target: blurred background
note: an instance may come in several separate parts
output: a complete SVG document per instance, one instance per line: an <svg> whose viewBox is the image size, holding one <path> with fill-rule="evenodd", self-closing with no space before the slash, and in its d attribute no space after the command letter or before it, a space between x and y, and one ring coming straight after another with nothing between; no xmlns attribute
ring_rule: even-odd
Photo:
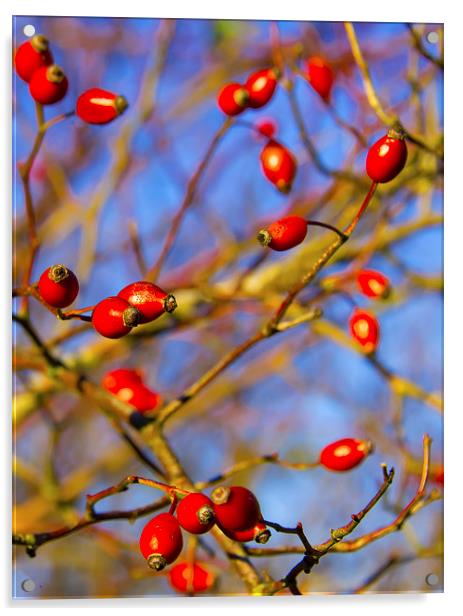
<svg viewBox="0 0 463 616"><path fill-rule="evenodd" d="M58 320L32 299L30 320L56 354L98 384L108 370L121 367L143 369L146 383L167 401L181 393L232 348L250 336L276 310L286 290L308 270L332 239L330 232L312 227L304 244L284 254L264 250L255 239L257 230L289 212L343 227L352 219L368 187L364 171L366 151L387 130L366 99L360 74L342 23L127 19L20 16L13 23L13 47L25 41L24 27L30 24L49 39L56 60L70 80L66 99L46 110L46 120L73 109L80 92L98 86L124 95L130 103L126 113L108 126L88 126L74 116L50 129L32 171L31 184L42 246L32 280L53 263L66 263L78 276L81 290L75 307L92 305L142 277L134 243L138 245L147 270L155 263L188 184L225 117L216 105L216 94L226 81L244 81L251 72L274 65L278 43L307 134L316 147L316 158L307 150L283 81L267 107L242 113L223 137L199 183L157 282L177 297L178 310L116 342L101 338L88 323ZM364 266L381 271L393 284L389 299L374 302L359 294L351 279L341 284L357 304L375 313L381 325L378 364L416 385L420 395L404 395L352 344L347 331L352 305L342 294L327 291L314 304L323 308L323 317L262 342L238 360L167 424L166 435L193 481L205 481L239 461L274 452L293 462L314 462L325 445L342 437L368 438L375 444L375 452L350 473L336 474L319 467L301 472L265 464L238 474L232 481L256 491L266 519L290 526L301 520L312 544L320 543L366 504L381 483L381 462L396 469L396 479L388 494L356 529L354 538L390 523L414 495L419 481L423 433L433 437L430 489L443 487L435 480L442 468L442 416L433 400L442 392L442 255L443 174L435 154L411 143L407 166L397 179L381 187L350 241L300 296L288 315L296 317L326 286L325 279ZM85 510L85 497L114 484L129 474L152 476L103 414L55 379L22 329L15 329L14 524L16 533L42 532L73 524ZM138 551L138 537L148 517L129 524L125 519L101 523L42 546L32 560L20 545L14 548L14 595L18 597L92 597L147 596L173 593L164 574L150 572ZM404 23L357 23L354 27L380 100L414 134L437 150L443 142L443 72L428 58L441 55L443 28L439 24L413 25L422 49ZM355 553L327 555L299 585L303 592L356 592L391 557L405 558L368 587L368 591L438 591L443 588L441 499L419 510L401 529ZM280 194L262 173L258 156L265 142L249 125L270 118L277 126L276 137L295 154L299 171L289 196ZM13 166L28 157L36 132L35 109L26 84L13 74ZM20 286L29 247L21 181L14 175L14 286ZM335 74L331 105L327 106L297 70L313 55L325 57ZM219 578L216 594L243 594L244 587L211 537L204 538L214 555L200 547L198 558L209 563ZM96 510L132 509L153 501L152 490L136 486L99 504ZM256 565L278 580L299 560L294 554L254 559ZM274 532L268 547L298 543L295 538ZM24 590L24 581L33 580L34 590Z"/></svg>

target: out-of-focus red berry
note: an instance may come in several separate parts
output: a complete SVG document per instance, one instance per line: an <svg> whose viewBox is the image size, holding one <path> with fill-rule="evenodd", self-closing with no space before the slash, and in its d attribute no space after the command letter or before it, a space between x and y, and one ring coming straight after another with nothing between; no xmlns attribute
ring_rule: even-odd
<svg viewBox="0 0 463 616"><path fill-rule="evenodd" d="M192 564L185 562L179 562L172 567L168 574L169 582L173 589L181 593L201 593L211 589L214 585L216 579L215 576L206 564L198 562Z"/></svg>
<svg viewBox="0 0 463 616"><path fill-rule="evenodd" d="M245 87L249 94L249 98L247 102L247 106L253 108L258 108L262 107L268 103L274 94L278 82L279 72L275 69L265 69L256 72L249 76L246 82Z"/></svg>
<svg viewBox="0 0 463 616"><path fill-rule="evenodd" d="M379 342L380 332L379 322L377 320L370 312L356 308L351 316L349 323L351 333L353 337L360 345L365 353L372 353L377 347Z"/></svg>
<svg viewBox="0 0 463 616"><path fill-rule="evenodd" d="M237 83L228 83L220 91L217 98L217 102L219 107L226 115L235 116L243 112L247 106L247 103L249 99L249 94L246 88Z"/></svg>
<svg viewBox="0 0 463 616"><path fill-rule="evenodd" d="M328 469L335 471L348 471L360 464L372 450L372 444L369 442L351 438L343 438L328 445L321 451L320 458L320 463Z"/></svg>
<svg viewBox="0 0 463 616"><path fill-rule="evenodd" d="M313 88L321 97L325 102L329 103L334 79L334 75L333 71L326 61L318 56L315 56L308 59L306 64L307 78Z"/></svg>
<svg viewBox="0 0 463 616"><path fill-rule="evenodd" d="M390 292L390 283L387 277L377 271L364 269L358 272L356 278L357 284L361 292L368 297L373 298L386 298Z"/></svg>
<svg viewBox="0 0 463 616"><path fill-rule="evenodd" d="M287 193L290 191L297 169L295 159L290 151L275 140L270 139L261 152L260 159L263 172L269 181L275 185L280 192Z"/></svg>

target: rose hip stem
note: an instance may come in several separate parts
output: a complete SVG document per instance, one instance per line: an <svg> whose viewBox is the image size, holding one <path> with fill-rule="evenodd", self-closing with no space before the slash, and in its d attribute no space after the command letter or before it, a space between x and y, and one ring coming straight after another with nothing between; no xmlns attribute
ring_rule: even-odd
<svg viewBox="0 0 463 616"><path fill-rule="evenodd" d="M57 309L56 316L61 320L67 320L77 318L82 320L91 322L91 317L82 316L84 315L84 313L93 311L96 305L91 305L93 306L88 306L83 308L77 309L70 311L62 311L61 309Z"/></svg>
<svg viewBox="0 0 463 616"><path fill-rule="evenodd" d="M38 238L36 226L36 220L32 196L30 186L30 173L36 157L40 149L47 130L54 125L65 119L74 115L74 110L57 116L46 122L44 120L44 113L42 104L36 102L36 108L37 130L34 142L31 150L25 162L18 164L18 171L23 187L25 202L29 240L30 252L28 265L24 274L22 282L23 286L29 286L31 281L33 267L39 248L40 243ZM21 312L28 312L29 298L26 294L22 299L21 306Z"/></svg>
<svg viewBox="0 0 463 616"><path fill-rule="evenodd" d="M317 221L311 220L307 220L307 225L321 227L332 231L336 233L342 240L347 239L347 238L346 234L334 226L324 222Z"/></svg>

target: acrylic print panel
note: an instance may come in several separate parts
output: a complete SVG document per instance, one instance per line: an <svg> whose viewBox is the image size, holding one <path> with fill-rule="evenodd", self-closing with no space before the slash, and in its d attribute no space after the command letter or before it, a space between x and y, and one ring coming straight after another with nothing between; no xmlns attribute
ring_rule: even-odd
<svg viewBox="0 0 463 616"><path fill-rule="evenodd" d="M443 587L442 494L443 490L442 403L443 28L441 24L294 22L78 18L21 16L14 19L14 303L14 598L165 596L169 595L272 595L381 592L440 592Z"/></svg>

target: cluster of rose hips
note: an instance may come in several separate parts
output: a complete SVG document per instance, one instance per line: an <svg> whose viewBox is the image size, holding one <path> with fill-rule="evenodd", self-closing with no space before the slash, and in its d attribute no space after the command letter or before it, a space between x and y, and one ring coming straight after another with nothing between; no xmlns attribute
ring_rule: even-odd
<svg viewBox="0 0 463 616"><path fill-rule="evenodd" d="M177 305L174 295L169 294L153 283L146 281L138 281L125 286L117 295L103 299L93 307L91 319L94 328L102 336L113 339L121 338L129 333L133 327L151 322L158 318L163 314L172 312L176 309ZM50 306L61 309L70 305L75 299L79 291L79 285L76 275L64 265L60 264L47 268L40 277L38 284L38 290L41 297Z"/></svg>
<svg viewBox="0 0 463 616"><path fill-rule="evenodd" d="M238 486L226 487L220 486L213 490L210 498L202 493L189 493L175 506L168 512L158 514L144 526L139 541L140 550L149 567L157 571L163 570L168 564L172 564L179 556L183 548L183 539L182 530L198 536L208 532L216 525L227 537L240 542L256 541L258 543L266 543L271 535L264 522L258 500L252 492L244 487Z"/></svg>
<svg viewBox="0 0 463 616"><path fill-rule="evenodd" d="M242 486L225 487L220 485L212 491L210 498L205 494L192 492L183 497L178 504L174 503L169 512L160 513L150 520L144 527L139 539L140 550L150 568L160 571L177 560L183 549L183 530L195 535L201 535L209 532L215 524L229 538L242 543L253 541L263 544L269 540L271 533L264 521L259 503L253 492ZM324 447L320 453L318 463L329 470L342 472L350 470L359 465L372 451L372 444L368 441L351 438L343 438ZM183 592L187 591L185 570L189 564L182 562L170 577L175 587ZM197 570L197 574L204 582L205 588L211 586L204 581L205 572Z"/></svg>
<svg viewBox="0 0 463 616"><path fill-rule="evenodd" d="M256 109L265 106L270 100L275 92L280 74L277 68L271 68L258 71L249 76L244 85L237 83L228 83L220 91L217 98L218 107L226 114L230 116L236 116L248 108ZM269 138L260 155L261 166L265 177L283 193L289 192L295 176L297 166L295 158L289 150L281 144L273 139L274 130L271 124L258 129L259 133Z"/></svg>
<svg viewBox="0 0 463 616"><path fill-rule="evenodd" d="M62 68L55 64L48 40L42 35L38 34L18 47L14 59L16 71L19 77L29 84L29 91L34 100L42 105L51 105L60 101L65 97L68 89L68 80ZM107 124L123 113L128 105L127 100L122 96L100 88L90 88L82 93L77 100L75 112L77 116L85 122L91 124Z"/></svg>

